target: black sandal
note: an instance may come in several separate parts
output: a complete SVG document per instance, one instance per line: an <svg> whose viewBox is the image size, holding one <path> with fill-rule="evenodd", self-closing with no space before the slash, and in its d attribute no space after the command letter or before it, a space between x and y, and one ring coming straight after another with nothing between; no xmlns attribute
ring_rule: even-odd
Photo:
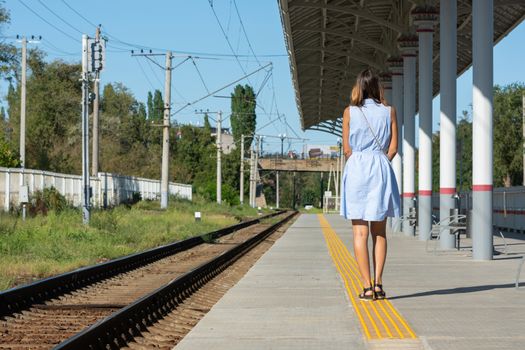
<svg viewBox="0 0 525 350"><path fill-rule="evenodd" d="M370 301L375 299L375 293L372 286L371 287L365 288L364 288L362 293L358 295L360 300ZM369 291L373 292L369 295L365 293L369 292L371 292Z"/></svg>
<svg viewBox="0 0 525 350"><path fill-rule="evenodd" d="M384 299L386 298L386 294L383 289L382 284L375 284L374 287L374 293L377 299ZM376 291L375 288L379 288L379 291Z"/></svg>

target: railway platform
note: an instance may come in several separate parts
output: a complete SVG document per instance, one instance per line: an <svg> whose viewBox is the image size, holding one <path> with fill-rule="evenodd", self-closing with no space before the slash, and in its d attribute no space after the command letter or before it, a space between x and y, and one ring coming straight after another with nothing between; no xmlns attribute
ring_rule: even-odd
<svg viewBox="0 0 525 350"><path fill-rule="evenodd" d="M424 242L397 234L388 235L389 251L383 282L389 300L362 303L355 297L361 288L357 268L353 255L351 225L338 215L303 214L239 282L224 295L174 349L179 350L214 349L408 349L440 350L469 349L520 349L525 347L525 282L517 290L514 285L518 264L525 251L525 234L507 234L505 242L499 237L494 237L495 249L504 253L496 255L492 261L473 261L470 240L464 238L461 251L426 251Z"/></svg>

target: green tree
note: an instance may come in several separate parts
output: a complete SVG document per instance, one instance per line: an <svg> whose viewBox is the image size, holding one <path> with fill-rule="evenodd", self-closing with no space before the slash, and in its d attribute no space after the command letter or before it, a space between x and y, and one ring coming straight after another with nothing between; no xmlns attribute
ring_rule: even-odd
<svg viewBox="0 0 525 350"><path fill-rule="evenodd" d="M80 64L69 64L58 60L46 64L44 55L40 50L29 50L28 61L26 128L26 161L27 167L61 172L80 172L81 165L80 160L80 108L81 92L79 79L80 73ZM18 148L20 116L20 86L17 81L16 86L12 84L9 88L7 98L8 103L9 125L13 131L12 140L14 148Z"/></svg>
<svg viewBox="0 0 525 350"><path fill-rule="evenodd" d="M153 99L153 106L152 113L150 117L151 120L159 120L163 119L164 104L162 95L160 91L155 89Z"/></svg>
<svg viewBox="0 0 525 350"><path fill-rule="evenodd" d="M211 125L209 119L209 117L207 113L205 113L204 116L204 129L206 132L211 134Z"/></svg>
<svg viewBox="0 0 525 350"><path fill-rule="evenodd" d="M496 85L494 88L494 185L508 187L514 185L521 184L523 177L523 154L522 145L523 141L522 130L522 97L525 92L525 84L513 83L503 87Z"/></svg>
<svg viewBox="0 0 525 350"><path fill-rule="evenodd" d="M472 184L472 123L468 111L464 110L457 124L456 136L457 138L457 146L458 152L456 165L457 173L457 185L460 191L470 191Z"/></svg>
<svg viewBox="0 0 525 350"><path fill-rule="evenodd" d="M21 164L19 156L19 154L15 151L12 148L6 141L3 137L0 137L0 166L3 167L19 167Z"/></svg>
<svg viewBox="0 0 525 350"><path fill-rule="evenodd" d="M245 135L245 149L249 149L253 139L253 135L256 129L256 115L255 111L256 107L256 100L253 88L248 85L243 86L238 84L234 89L234 91L231 95L231 108L232 112L231 119L231 123L233 138L238 146L240 143L242 133Z"/></svg>
<svg viewBox="0 0 525 350"><path fill-rule="evenodd" d="M11 78L15 75L18 64L18 54L17 50L15 46L11 44L3 42L0 42L0 77L7 78ZM5 26L10 23L10 15L8 10L4 6L4 1L0 1L0 36L2 36L4 31Z"/></svg>
<svg viewBox="0 0 525 350"><path fill-rule="evenodd" d="M149 119L153 119L153 109L154 111L153 102L153 96L151 92L152 91L148 91L147 98L147 118Z"/></svg>

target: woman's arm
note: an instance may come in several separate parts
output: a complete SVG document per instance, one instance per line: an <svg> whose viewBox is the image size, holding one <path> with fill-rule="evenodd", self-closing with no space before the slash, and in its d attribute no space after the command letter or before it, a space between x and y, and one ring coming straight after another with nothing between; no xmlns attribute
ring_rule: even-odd
<svg viewBox="0 0 525 350"><path fill-rule="evenodd" d="M398 128L396 112L395 108L392 105L391 110L391 139L387 155L388 159L391 161L397 153L398 147Z"/></svg>
<svg viewBox="0 0 525 350"><path fill-rule="evenodd" d="M343 117L342 131L343 145L343 151L344 155L347 160L351 155L352 151L349 144L350 122L350 108L348 107L344 110Z"/></svg>

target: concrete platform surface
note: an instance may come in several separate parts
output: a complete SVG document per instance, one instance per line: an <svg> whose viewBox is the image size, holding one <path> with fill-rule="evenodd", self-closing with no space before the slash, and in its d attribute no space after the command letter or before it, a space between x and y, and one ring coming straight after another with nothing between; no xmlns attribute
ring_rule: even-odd
<svg viewBox="0 0 525 350"><path fill-rule="evenodd" d="M473 261L471 251L472 243L470 239L461 239L461 251L438 251L434 254L425 252L425 242L398 234L388 236L388 253L383 282L389 300L403 315L409 322L426 349L439 350L452 350L525 349L525 283L520 284L521 288L517 290L513 287L520 258L525 254L525 234L506 234L507 254L496 255L493 261ZM349 248L353 252L351 228L343 218L335 215L329 215L327 219ZM495 249L500 252L504 252L504 243L502 237L494 236ZM434 243L430 242L429 248L433 248ZM525 271L521 280L525 282Z"/></svg>
<svg viewBox="0 0 525 350"><path fill-rule="evenodd" d="M426 350L525 349L525 282L518 291L513 287L519 260L525 252L525 237L518 235L506 239L508 251L489 262L472 261L470 240L462 240L462 250L431 253L425 252L425 243L411 237L391 234L388 239L389 249L383 283L390 302L415 332L417 339L367 339L363 333L363 325L358 318L353 305L348 295L348 284L332 252L336 248L340 257L344 257L344 251L353 252L350 223L337 215L325 215L325 224L322 229L318 215L302 215L274 245L248 272L210 311L174 349L180 350L215 349L415 349ZM335 239L342 242L339 246L327 244L323 232L327 225L333 230ZM496 250L503 251L503 239L495 237ZM350 276L351 262L345 261ZM379 309L381 303L373 302Z"/></svg>
<svg viewBox="0 0 525 350"><path fill-rule="evenodd" d="M365 349L364 340L337 271L334 267L321 231L320 223L316 215L302 215L272 247L260 259L236 285L227 292L220 300L175 348L179 350L216 349L240 350L253 349L321 349L325 350L354 349Z"/></svg>

